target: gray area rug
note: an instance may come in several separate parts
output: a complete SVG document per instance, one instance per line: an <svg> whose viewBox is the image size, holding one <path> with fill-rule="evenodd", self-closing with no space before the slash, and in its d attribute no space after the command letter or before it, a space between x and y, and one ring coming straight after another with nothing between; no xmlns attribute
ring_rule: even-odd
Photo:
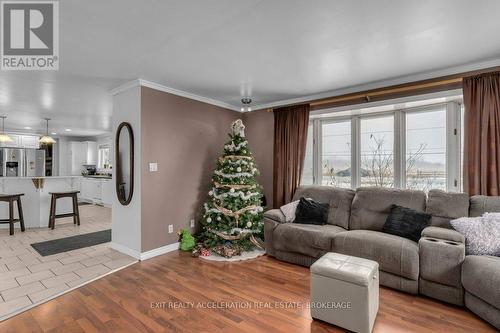
<svg viewBox="0 0 500 333"><path fill-rule="evenodd" d="M42 256L47 256L60 253L78 249L92 246L112 241L111 240L111 229L85 234L58 239L42 242L31 244L32 247Z"/></svg>

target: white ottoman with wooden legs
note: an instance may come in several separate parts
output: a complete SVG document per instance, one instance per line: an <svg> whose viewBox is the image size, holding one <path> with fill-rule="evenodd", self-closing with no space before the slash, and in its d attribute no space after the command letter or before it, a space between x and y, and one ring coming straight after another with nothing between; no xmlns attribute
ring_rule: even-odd
<svg viewBox="0 0 500 333"><path fill-rule="evenodd" d="M311 279L310 283L311 297L311 316L315 318L355 332L368 333L372 331L379 305L379 282L378 263L371 260L334 253L327 253L318 260L310 267Z"/></svg>

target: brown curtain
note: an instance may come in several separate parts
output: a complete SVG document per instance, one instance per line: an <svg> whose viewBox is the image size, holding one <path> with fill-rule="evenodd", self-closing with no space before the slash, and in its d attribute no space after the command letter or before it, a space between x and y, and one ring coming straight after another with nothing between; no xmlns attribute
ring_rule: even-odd
<svg viewBox="0 0 500 333"><path fill-rule="evenodd" d="M291 201L293 195L300 182L304 161L309 120L310 105L301 105L291 106L275 109L273 110L274 114L274 172L273 170L274 207L279 207Z"/></svg>
<svg viewBox="0 0 500 333"><path fill-rule="evenodd" d="M464 190L471 195L487 195L496 196L500 195L500 72L496 72L473 77L464 78L463 83L464 104L465 108L464 130Z"/></svg>

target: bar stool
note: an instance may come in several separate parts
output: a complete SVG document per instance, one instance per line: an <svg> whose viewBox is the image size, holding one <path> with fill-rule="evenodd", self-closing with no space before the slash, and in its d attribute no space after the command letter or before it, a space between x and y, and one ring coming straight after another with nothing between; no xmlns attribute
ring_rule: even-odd
<svg viewBox="0 0 500 333"><path fill-rule="evenodd" d="M9 232L10 236L14 234L14 223L19 222L21 227L21 231L24 232L25 230L23 214L21 201L21 197L25 194L0 194L0 202L9 202L9 219L0 219L0 223L4 224L9 223L10 225ZM14 202L17 202L18 212L18 219L14 219Z"/></svg>
<svg viewBox="0 0 500 333"><path fill-rule="evenodd" d="M49 223L48 227L54 230L55 226L55 219L58 218L73 217L74 224L80 225L80 219L78 205L77 195L81 191L69 191L67 192L49 192L49 195L51 195L51 202L49 219ZM57 216L56 212L56 205L57 199L58 199L67 197L72 198L73 213L58 214Z"/></svg>

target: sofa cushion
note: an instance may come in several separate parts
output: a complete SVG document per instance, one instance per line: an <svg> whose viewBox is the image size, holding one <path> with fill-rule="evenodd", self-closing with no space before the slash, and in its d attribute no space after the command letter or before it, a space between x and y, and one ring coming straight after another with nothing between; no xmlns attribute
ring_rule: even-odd
<svg viewBox="0 0 500 333"><path fill-rule="evenodd" d="M355 193L355 191L348 189L334 189L330 202L330 207L327 224L336 225L348 230L352 203Z"/></svg>
<svg viewBox="0 0 500 333"><path fill-rule="evenodd" d="M500 257L484 256L466 256L462 266L462 283L466 291L485 301L500 310Z"/></svg>
<svg viewBox="0 0 500 333"><path fill-rule="evenodd" d="M422 230L427 227L432 216L423 212L395 205L393 205L382 231L386 233L406 238L416 242L418 242L421 236Z"/></svg>
<svg viewBox="0 0 500 333"><path fill-rule="evenodd" d="M353 230L336 234L333 243L333 250L339 253L373 260L378 262L381 270L390 273L413 280L418 280L419 272L419 261L418 244L410 240L397 236L375 231L365 230Z"/></svg>
<svg viewBox="0 0 500 333"><path fill-rule="evenodd" d="M446 192L439 190L429 190L426 208L426 213L433 215L430 225L447 228L451 228L450 220L462 217L467 217L469 213L469 197L467 193L460 193Z"/></svg>
<svg viewBox="0 0 500 333"><path fill-rule="evenodd" d="M466 250L466 255L483 255L500 256L500 219L494 216L488 217L488 213L483 217L465 217L453 220L450 222L454 229L463 234L465 238Z"/></svg>
<svg viewBox="0 0 500 333"><path fill-rule="evenodd" d="M331 251L332 245L332 240L335 234L336 234L347 230L337 226L327 225L316 225L289 223L281 224L276 227L273 234L273 245L276 250L294 252L318 258L325 253Z"/></svg>
<svg viewBox="0 0 500 333"><path fill-rule="evenodd" d="M322 225L326 224L328 215L329 208L329 204L316 201L310 198L307 199L303 197L299 201L295 215L294 223L303 224L313 224Z"/></svg>
<svg viewBox="0 0 500 333"><path fill-rule="evenodd" d="M370 230L381 231L391 210L391 205L397 205L420 211L425 211L425 201L426 197L425 193L421 191L378 188L358 188L352 203L350 220L349 225L349 229L354 230Z"/></svg>
<svg viewBox="0 0 500 333"><path fill-rule="evenodd" d="M297 189L293 200L297 200L301 197L311 198L317 201L331 204L327 223L333 225L337 225L342 227L348 229L352 201L356 191L349 189L336 188L328 186L302 186Z"/></svg>
<svg viewBox="0 0 500 333"><path fill-rule="evenodd" d="M470 198L470 203L469 216L474 217L482 216L484 213L491 212L500 212L500 196L489 196L475 195Z"/></svg>

